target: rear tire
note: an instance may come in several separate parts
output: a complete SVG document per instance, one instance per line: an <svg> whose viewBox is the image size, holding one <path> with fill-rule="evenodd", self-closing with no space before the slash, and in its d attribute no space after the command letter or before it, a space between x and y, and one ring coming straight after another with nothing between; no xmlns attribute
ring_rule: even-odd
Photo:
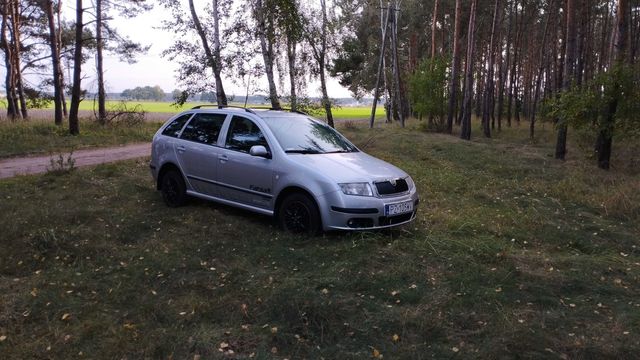
<svg viewBox="0 0 640 360"><path fill-rule="evenodd" d="M322 224L320 214L314 200L305 194L299 193L295 193L286 196L280 205L278 211L278 220L280 225L283 230L294 233L299 234L316 235L320 233Z"/></svg>
<svg viewBox="0 0 640 360"><path fill-rule="evenodd" d="M160 189L162 194L163 199L166 205L170 207L179 207L185 204L187 200L186 187L183 177L177 170L169 170L161 177L161 185Z"/></svg>

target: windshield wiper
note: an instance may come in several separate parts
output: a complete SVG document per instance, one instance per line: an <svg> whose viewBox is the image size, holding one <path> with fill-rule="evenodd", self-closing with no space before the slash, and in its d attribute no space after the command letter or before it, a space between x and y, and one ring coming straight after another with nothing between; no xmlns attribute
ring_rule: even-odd
<svg viewBox="0 0 640 360"><path fill-rule="evenodd" d="M317 150L305 149L289 149L285 150L285 153L298 154L320 154L321 152Z"/></svg>
<svg viewBox="0 0 640 360"><path fill-rule="evenodd" d="M340 150L325 152L328 153L347 153L354 152L353 150L349 150L343 149L344 150Z"/></svg>

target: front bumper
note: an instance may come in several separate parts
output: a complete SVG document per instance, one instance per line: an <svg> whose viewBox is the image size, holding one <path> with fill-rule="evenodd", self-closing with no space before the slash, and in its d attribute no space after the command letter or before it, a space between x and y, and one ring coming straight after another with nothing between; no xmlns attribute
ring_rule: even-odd
<svg viewBox="0 0 640 360"><path fill-rule="evenodd" d="M324 230L374 230L388 228L402 225L413 221L416 217L418 205L420 201L417 193L414 188L410 192L396 196L382 197L369 197L345 195L341 192L334 192L326 195L319 199L319 206L321 213ZM410 200L413 204L413 211L393 216L385 216L385 205L405 202Z"/></svg>

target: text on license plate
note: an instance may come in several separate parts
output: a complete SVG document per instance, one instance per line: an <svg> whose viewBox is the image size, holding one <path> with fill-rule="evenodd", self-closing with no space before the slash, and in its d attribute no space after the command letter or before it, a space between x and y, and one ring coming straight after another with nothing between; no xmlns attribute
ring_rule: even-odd
<svg viewBox="0 0 640 360"><path fill-rule="evenodd" d="M392 204L389 204L385 205L385 215L387 216L391 216L395 215L402 214L413 211L413 201L408 201L404 202Z"/></svg>

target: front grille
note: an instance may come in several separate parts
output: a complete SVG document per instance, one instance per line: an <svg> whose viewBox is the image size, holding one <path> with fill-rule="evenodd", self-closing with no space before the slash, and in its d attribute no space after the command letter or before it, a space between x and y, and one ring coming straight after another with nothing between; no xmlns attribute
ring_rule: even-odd
<svg viewBox="0 0 640 360"><path fill-rule="evenodd" d="M409 213L387 217L379 217L379 226L384 226L393 225L405 222L411 220L414 214L415 213L411 212Z"/></svg>
<svg viewBox="0 0 640 360"><path fill-rule="evenodd" d="M390 181L375 182L375 184L377 191L379 195L390 195L399 193L403 193L408 191L408 185L405 179L397 179L394 186Z"/></svg>

